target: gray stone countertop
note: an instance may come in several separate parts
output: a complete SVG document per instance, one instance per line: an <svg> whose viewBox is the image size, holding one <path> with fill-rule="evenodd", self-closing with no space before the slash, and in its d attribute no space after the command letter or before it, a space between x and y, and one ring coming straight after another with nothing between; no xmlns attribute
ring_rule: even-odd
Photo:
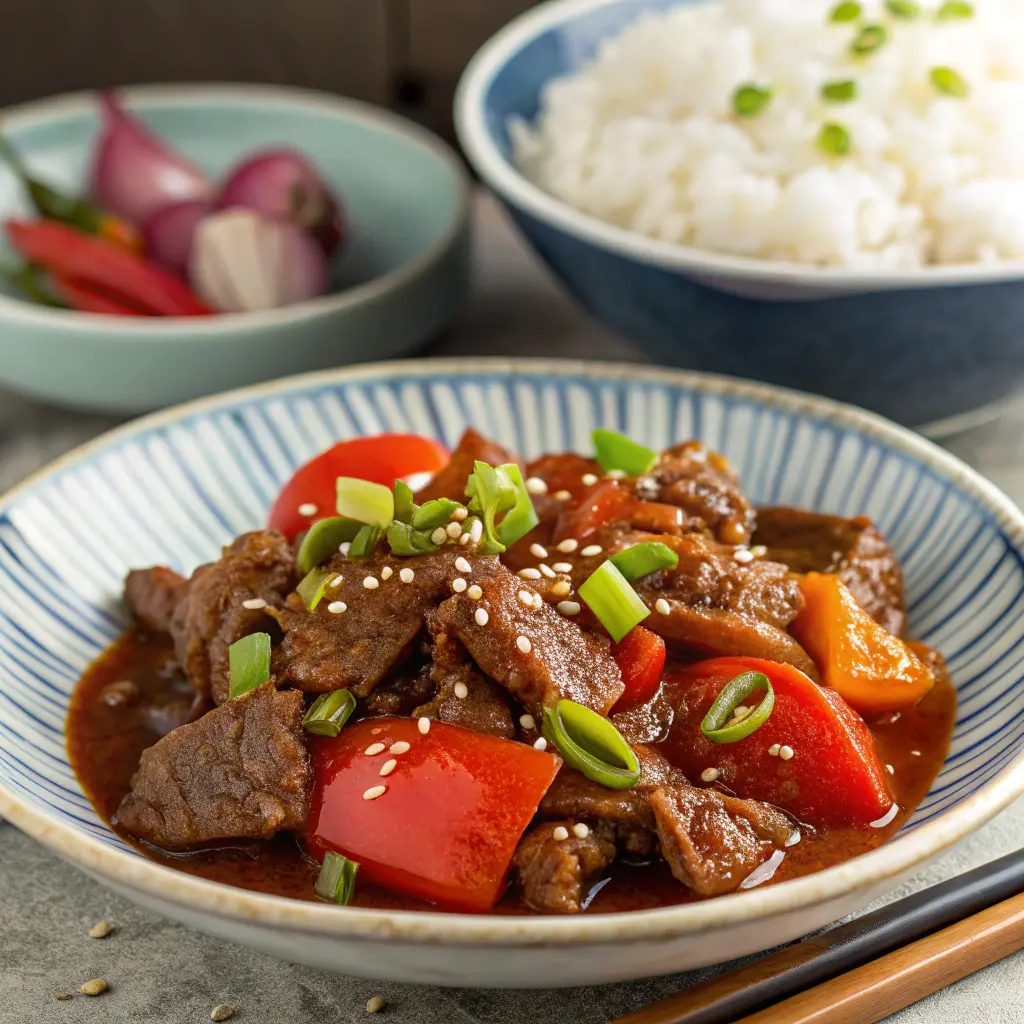
<svg viewBox="0 0 1024 1024"><path fill-rule="evenodd" d="M548 991L453 990L362 980L288 964L190 930L126 903L6 824L0 826L0 1022L138 1024L204 1022L218 1002L235 1005L238 1024L327 1024L368 1020L366 1001L379 993L388 1001L384 1019L413 1024L490 1024L601 1024L675 991L711 971L592 988ZM589 321L523 249L491 199L479 197L476 277L472 298L454 330L423 354L566 355L602 359L644 359L634 348ZM0 390L0 492L73 446L116 424L114 419L55 410ZM1020 1024L1024 1015L1024 955L1017 954L891 1017L888 1024ZM1024 403L1010 408L999 422L961 434L946 445L1020 502L1024 501ZM880 903L1024 846L1024 804L1022 800ZM109 979L110 991L98 999L55 1000L55 993L70 992L94 976ZM102 940L88 938L89 927L103 918L116 925L114 933Z"/></svg>

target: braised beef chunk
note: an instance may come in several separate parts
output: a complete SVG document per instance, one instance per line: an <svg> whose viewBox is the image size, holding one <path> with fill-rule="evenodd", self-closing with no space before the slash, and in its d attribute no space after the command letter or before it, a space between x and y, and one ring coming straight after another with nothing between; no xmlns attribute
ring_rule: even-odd
<svg viewBox="0 0 1024 1024"><path fill-rule="evenodd" d="M423 503L432 499L446 497L463 503L466 499L465 489L468 477L474 472L474 461L481 461L493 466L518 462L517 458L509 451L470 428L465 431L453 452L449 464L443 469L425 486L416 495L417 503Z"/></svg>
<svg viewBox="0 0 1024 1024"><path fill-rule="evenodd" d="M533 828L520 841L513 860L524 899L533 908L545 913L577 913L582 912L589 887L614 860L616 849L612 842L593 831L581 838L573 832L574 821L568 820L557 822L546 822ZM568 838L555 838L555 828L565 829Z"/></svg>
<svg viewBox="0 0 1024 1024"><path fill-rule="evenodd" d="M428 663L412 671L402 671L393 678L377 686L365 701L364 708L368 714L383 716L409 716L419 706L432 697L435 691L435 685L431 676L431 667Z"/></svg>
<svg viewBox="0 0 1024 1024"><path fill-rule="evenodd" d="M180 665L199 693L219 704L228 699L229 685L228 649L232 643L251 633L267 629L270 620L264 607L246 607L247 602L264 602L269 608L278 605L295 584L294 556L284 536L271 531L256 531L241 536L224 549L221 559L196 570L175 607L169 628Z"/></svg>
<svg viewBox="0 0 1024 1024"><path fill-rule="evenodd" d="M143 841L164 849L180 850L219 840L243 838L268 839L281 830L302 831L307 819L312 770L302 731L303 699L297 691L277 691L270 682L253 691L219 706L191 724L181 726L144 751L130 790L117 809L116 822Z"/></svg>
<svg viewBox="0 0 1024 1024"><path fill-rule="evenodd" d="M511 692L529 712L537 716L564 697L606 715L625 689L607 639L587 632L543 603L527 606L519 595L529 596L536 592L525 582L496 562L484 572L475 572L471 580L483 589L481 599L475 600L466 592L454 594L441 605L428 623L437 643L443 634L458 637L478 667ZM529 649L523 652L519 638L529 642Z"/></svg>
<svg viewBox="0 0 1024 1024"><path fill-rule="evenodd" d="M129 571L125 581L124 600L130 613L144 628L161 633L168 633L175 608L187 590L188 581L169 567L157 566L153 568Z"/></svg>
<svg viewBox="0 0 1024 1024"><path fill-rule="evenodd" d="M863 517L849 519L790 508L768 508L759 510L754 542L768 547L768 558L783 563L796 573L816 572L837 574L849 588L854 599L878 622L895 635L901 635L906 622L902 574L894 551L869 518Z"/></svg>
<svg viewBox="0 0 1024 1024"><path fill-rule="evenodd" d="M711 896L735 891L747 876L777 848L783 847L793 828L784 814L766 804L727 796L715 790L676 785L656 788L648 798L654 816L662 854L676 879L700 895Z"/></svg>

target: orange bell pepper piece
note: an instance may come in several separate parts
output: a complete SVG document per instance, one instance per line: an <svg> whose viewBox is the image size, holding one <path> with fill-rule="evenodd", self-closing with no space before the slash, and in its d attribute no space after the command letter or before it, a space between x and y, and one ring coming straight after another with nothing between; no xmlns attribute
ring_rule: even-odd
<svg viewBox="0 0 1024 1024"><path fill-rule="evenodd" d="M902 710L916 704L934 685L933 675L907 644L875 622L856 602L845 585L834 575L808 573L800 583L806 605L790 628L792 634L812 657L825 685L835 690L858 712L869 715Z"/></svg>

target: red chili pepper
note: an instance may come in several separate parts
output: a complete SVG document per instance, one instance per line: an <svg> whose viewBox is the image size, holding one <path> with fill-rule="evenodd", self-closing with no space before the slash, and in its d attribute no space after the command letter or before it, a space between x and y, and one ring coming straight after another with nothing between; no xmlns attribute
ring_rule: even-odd
<svg viewBox="0 0 1024 1024"><path fill-rule="evenodd" d="M54 221L36 221L7 220L7 233L13 247L28 261L42 266L52 273L122 296L127 302L155 315L174 316L211 315L212 310L196 298L182 281L160 268L137 256Z"/></svg>
<svg viewBox="0 0 1024 1024"><path fill-rule="evenodd" d="M132 305L115 295L92 288L73 278L57 274L51 274L52 288L59 298L76 310L86 312L122 316L148 316L146 312Z"/></svg>
<svg viewBox="0 0 1024 1024"><path fill-rule="evenodd" d="M615 706L617 712L628 710L646 702L656 693L660 684L666 660L666 645L662 637L641 626L636 626L614 647L614 656L621 672L625 690Z"/></svg>

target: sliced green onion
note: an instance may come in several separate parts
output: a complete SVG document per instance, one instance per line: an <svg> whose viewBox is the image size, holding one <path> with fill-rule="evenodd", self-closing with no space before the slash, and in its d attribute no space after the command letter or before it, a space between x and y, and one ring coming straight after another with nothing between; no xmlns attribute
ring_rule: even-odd
<svg viewBox="0 0 1024 1024"><path fill-rule="evenodd" d="M852 150L852 142L849 134L844 127L836 123L825 123L819 133L817 141L818 147L829 156L845 156Z"/></svg>
<svg viewBox="0 0 1024 1024"><path fill-rule="evenodd" d="M892 16L904 20L912 20L918 18L921 14L921 6L913 0L886 0L886 7Z"/></svg>
<svg viewBox="0 0 1024 1024"><path fill-rule="evenodd" d="M936 90L950 97L963 98L969 95L970 90L966 81L954 69L947 67L936 67L931 69L930 74L931 81Z"/></svg>
<svg viewBox="0 0 1024 1024"><path fill-rule="evenodd" d="M374 525L364 525L360 529L353 540L349 549L348 556L353 559L361 559L370 557L384 531L381 527Z"/></svg>
<svg viewBox="0 0 1024 1024"><path fill-rule="evenodd" d="M717 743L731 743L746 738L759 728L770 717L774 704L774 693L770 680L761 672L749 671L736 676L721 691L701 723L701 731L706 738ZM762 689L766 691L765 696L757 707L736 723L727 725L735 709L752 693Z"/></svg>
<svg viewBox="0 0 1024 1024"><path fill-rule="evenodd" d="M620 470L634 477L646 473L653 465L657 457L657 453L616 432L601 428L597 428L592 431L592 439L595 447L597 460L605 471Z"/></svg>
<svg viewBox="0 0 1024 1024"><path fill-rule="evenodd" d="M387 541L393 554L400 556L416 556L430 553L437 550L438 545L432 541L429 532L416 530L409 524L394 520L389 524L386 535Z"/></svg>
<svg viewBox="0 0 1024 1024"><path fill-rule="evenodd" d="M403 480L396 480L394 486L394 519L404 523L411 523L417 507L414 500L414 494L408 483Z"/></svg>
<svg viewBox="0 0 1024 1024"><path fill-rule="evenodd" d="M385 528L394 517L394 496L392 490L382 485L356 478L339 477L336 484L337 494L337 510L339 515L356 520L360 523L379 526Z"/></svg>
<svg viewBox="0 0 1024 1024"><path fill-rule="evenodd" d="M609 560L619 571L625 579L630 581L638 579L664 568L673 568L678 565L679 558L678 554L662 542L645 542L630 546L611 556Z"/></svg>
<svg viewBox="0 0 1024 1024"><path fill-rule="evenodd" d="M936 16L938 20L968 19L974 16L975 10L973 4L960 0L949 0L941 5L937 11Z"/></svg>
<svg viewBox="0 0 1024 1024"><path fill-rule="evenodd" d="M563 699L544 710L542 730L544 737L555 746L566 763L597 783L613 789L628 789L635 785L641 777L641 768L633 750L611 722L589 709L572 701Z"/></svg>
<svg viewBox="0 0 1024 1024"><path fill-rule="evenodd" d="M516 493L515 504L506 513L497 528L498 539L507 547L511 546L535 528L539 524L539 519L526 486L519 466L515 464L505 464L501 468L514 486Z"/></svg>
<svg viewBox="0 0 1024 1024"><path fill-rule="evenodd" d="M517 502L518 494L516 487L502 467L494 467L477 460L474 464L474 472L467 481L466 492L470 498L469 509L480 516L483 526L483 536L478 547L483 553L496 554L503 552L505 547L497 532L497 516L512 509Z"/></svg>
<svg viewBox="0 0 1024 1024"><path fill-rule="evenodd" d="M884 26L875 24L864 26L851 44L851 50L854 54L862 56L875 52L885 44L888 38L888 33Z"/></svg>
<svg viewBox="0 0 1024 1024"><path fill-rule="evenodd" d="M332 517L315 522L306 533L300 546L297 557L297 570L304 575L336 553L342 543L353 541L361 526L357 521L342 517Z"/></svg>
<svg viewBox="0 0 1024 1024"><path fill-rule="evenodd" d="M853 101L857 95L857 83L853 80L840 80L825 83L822 87L821 94L826 101L836 103L843 103Z"/></svg>
<svg viewBox="0 0 1024 1024"><path fill-rule="evenodd" d="M244 637L229 646L229 695L232 699L240 696L264 684L270 679L271 669L271 639L268 633L258 632Z"/></svg>
<svg viewBox="0 0 1024 1024"><path fill-rule="evenodd" d="M360 864L332 851L327 851L315 887L317 895L341 905L347 905L354 895L356 879Z"/></svg>
<svg viewBox="0 0 1024 1024"><path fill-rule="evenodd" d="M630 630L649 615L650 611L612 561L606 559L579 588L579 594L610 634L615 642L619 642Z"/></svg>
<svg viewBox="0 0 1024 1024"><path fill-rule="evenodd" d="M768 105L772 97L772 90L752 84L744 84L735 90L732 98L733 108L737 116L743 118L753 118L758 116Z"/></svg>
<svg viewBox="0 0 1024 1024"><path fill-rule="evenodd" d="M302 599L304 604L309 611L314 611L324 595L328 584L337 574L333 571L317 566L308 572L296 587L296 591Z"/></svg>
<svg viewBox="0 0 1024 1024"><path fill-rule="evenodd" d="M830 13L829 20L834 23L846 23L855 21L862 15L862 7L860 3L849 0L845 2L840 2Z"/></svg>
<svg viewBox="0 0 1024 1024"><path fill-rule="evenodd" d="M412 517L411 523L416 529L431 530L445 526L451 519L452 513L457 509L463 507L459 502L446 498L430 500L416 509Z"/></svg>
<svg viewBox="0 0 1024 1024"><path fill-rule="evenodd" d="M356 699L348 689L340 689L320 695L310 707L302 721L303 727L310 733L332 737L336 737L356 709L357 704Z"/></svg>

